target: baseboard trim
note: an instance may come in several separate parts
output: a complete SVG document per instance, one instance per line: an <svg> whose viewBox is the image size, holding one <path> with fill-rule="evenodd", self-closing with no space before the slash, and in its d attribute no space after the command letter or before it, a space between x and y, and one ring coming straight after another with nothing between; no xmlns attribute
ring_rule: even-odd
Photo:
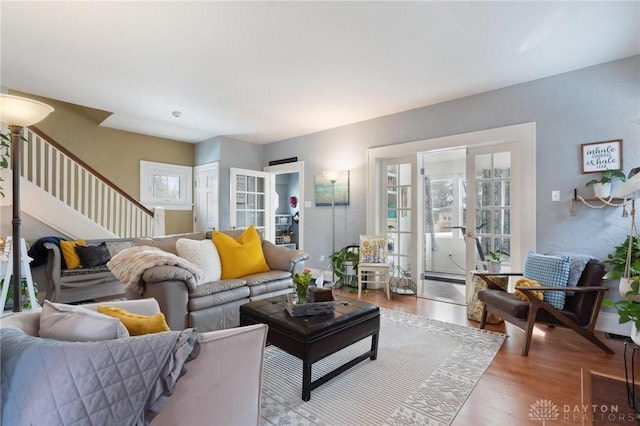
<svg viewBox="0 0 640 426"><path fill-rule="evenodd" d="M600 331L612 333L625 336L630 336L631 327L630 323L619 324L619 316L617 313L605 312L600 312L596 324L595 329Z"/></svg>

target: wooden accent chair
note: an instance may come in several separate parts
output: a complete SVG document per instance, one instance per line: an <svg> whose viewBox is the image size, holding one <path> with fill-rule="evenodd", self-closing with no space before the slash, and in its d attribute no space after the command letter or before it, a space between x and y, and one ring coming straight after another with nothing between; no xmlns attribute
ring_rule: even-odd
<svg viewBox="0 0 640 426"><path fill-rule="evenodd" d="M603 263L597 260L590 260L585 267L578 282L577 287L547 287L541 282L542 287L515 287L528 297L528 301L522 300L491 281L491 276L509 275L516 276L523 275L515 273L501 274L475 273L487 282L487 289L478 291L478 297L484 304L480 328L485 329L488 311L493 313L522 329L525 333L525 339L522 350L522 355L527 357L530 347L533 328L536 323L548 325L552 327L558 326L571 329L609 354L615 352L594 335L594 328L604 295L608 291L608 287L602 285L602 278L605 272ZM537 298L531 291L535 290L554 291L562 291L567 293L564 308L560 310Z"/></svg>

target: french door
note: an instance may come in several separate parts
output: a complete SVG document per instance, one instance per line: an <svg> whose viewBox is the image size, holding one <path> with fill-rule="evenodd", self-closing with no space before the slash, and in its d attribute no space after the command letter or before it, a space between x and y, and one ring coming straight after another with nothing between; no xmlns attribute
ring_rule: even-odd
<svg viewBox="0 0 640 426"><path fill-rule="evenodd" d="M230 222L231 228L245 228L252 225L261 232L266 240L275 241L273 202L270 174L262 171L234 168L230 168Z"/></svg>
<svg viewBox="0 0 640 426"><path fill-rule="evenodd" d="M504 143L489 146L467 149L467 206L466 219L467 223L466 242L466 271L481 270L485 269L484 259L489 257L488 252L499 250L510 254L503 264L508 269L512 266L520 271L522 261L521 242L522 217L521 210L522 200L520 164L519 146L514 143Z"/></svg>
<svg viewBox="0 0 640 426"><path fill-rule="evenodd" d="M387 236L388 262L392 264L392 280L391 287L394 288L394 281L411 282L411 287L415 289L420 281L414 255L418 249L418 242L414 235L420 235L416 230L415 211L417 188L417 159L415 155L401 158L387 159L382 162L381 167L383 182L381 187L385 188L384 193L380 198L383 203L381 211L386 212L381 218L381 234Z"/></svg>

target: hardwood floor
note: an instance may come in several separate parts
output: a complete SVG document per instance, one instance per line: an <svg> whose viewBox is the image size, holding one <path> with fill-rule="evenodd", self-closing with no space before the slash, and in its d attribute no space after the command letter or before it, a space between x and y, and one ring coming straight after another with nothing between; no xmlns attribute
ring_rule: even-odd
<svg viewBox="0 0 640 426"><path fill-rule="evenodd" d="M556 405L560 417L546 424L569 425L593 424L592 420L601 420L589 411L582 411L582 394L581 381L583 369L616 377L624 378L623 342L619 341L602 338L616 353L612 355L607 354L571 330L543 326L536 328L528 358L520 355L523 339L523 332L512 324L504 324L488 325L488 329L508 334L504 344L465 403L452 424L456 426L479 425L504 426L542 424L540 419L534 421L529 417L532 404L545 399ZM394 296L393 300L387 300L382 291L372 290L362 299L383 307L462 325L479 328L479 323L467 320L465 306L425 299L417 299L412 296ZM624 423L596 423L601 424L636 424L628 418ZM627 403L623 400L610 402L621 407ZM340 293L345 296L356 297L352 294Z"/></svg>

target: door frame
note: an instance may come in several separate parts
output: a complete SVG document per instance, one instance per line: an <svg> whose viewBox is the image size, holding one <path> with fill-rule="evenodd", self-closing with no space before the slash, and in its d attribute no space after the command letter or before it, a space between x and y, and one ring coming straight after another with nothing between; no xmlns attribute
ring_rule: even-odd
<svg viewBox="0 0 640 426"><path fill-rule="evenodd" d="M512 191L519 191L522 196L520 200L522 213L520 233L521 237L519 250L524 254L529 249L536 250L536 122L520 124L435 138L398 144L370 148L367 152L367 184L366 197L367 201L366 224L367 233L376 233L381 213L381 191L378 191L380 176L379 164L384 159L416 155L421 152L432 151L441 149L477 147L514 142L520 147L521 183L520 188L512 188ZM417 250L411 263L417 266L419 260ZM470 282L470 271L467 271L467 282Z"/></svg>
<svg viewBox="0 0 640 426"><path fill-rule="evenodd" d="M267 166L263 168L263 171L268 172L271 176L271 184L272 188L275 188L275 179L276 175L283 174L298 173L299 181L299 189L298 202L300 214L299 213L298 232L298 250L304 250L304 228L305 218L304 209L307 207L305 203L305 195L304 190L305 186L304 175L304 161L296 161L298 162L287 163L271 166Z"/></svg>

